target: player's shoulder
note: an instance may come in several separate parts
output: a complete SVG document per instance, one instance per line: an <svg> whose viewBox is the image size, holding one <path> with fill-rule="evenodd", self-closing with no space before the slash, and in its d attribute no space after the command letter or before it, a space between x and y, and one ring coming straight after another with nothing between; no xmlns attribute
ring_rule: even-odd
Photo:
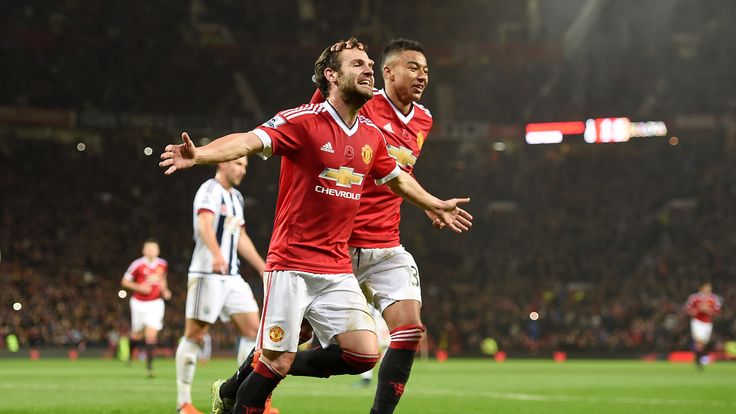
<svg viewBox="0 0 736 414"><path fill-rule="evenodd" d="M383 134L379 127L370 119L367 117L363 115L358 115L358 119L357 120L359 124L363 125L368 128L369 131L375 132L383 138Z"/></svg>
<svg viewBox="0 0 736 414"><path fill-rule="evenodd" d="M244 201L244 197L241 191L235 188L233 188L232 191L233 191L233 195L238 199L241 205L242 205Z"/></svg>
<svg viewBox="0 0 736 414"><path fill-rule="evenodd" d="M221 186L218 181L214 178L210 178L202 184L200 186L198 192L201 193L207 193L207 194L216 192Z"/></svg>
<svg viewBox="0 0 736 414"><path fill-rule="evenodd" d="M432 115L430 110L426 107L423 105L416 102L414 104L417 109L417 111L420 115L424 115L430 119L432 119Z"/></svg>
<svg viewBox="0 0 736 414"><path fill-rule="evenodd" d="M159 257L157 258L156 259L156 264L159 265L166 267L168 267L168 262L164 259Z"/></svg>
<svg viewBox="0 0 736 414"><path fill-rule="evenodd" d="M142 256L132 261L129 267L133 270L145 264L145 257Z"/></svg>
<svg viewBox="0 0 736 414"><path fill-rule="evenodd" d="M390 102L386 95L385 91L382 89L373 89L373 97L365 103L362 109L374 110L383 109L390 109Z"/></svg>
<svg viewBox="0 0 736 414"><path fill-rule="evenodd" d="M282 118L283 122L296 123L303 122L314 118L319 114L326 111L324 103L310 103L308 104L304 104L294 108L280 111L277 116Z"/></svg>

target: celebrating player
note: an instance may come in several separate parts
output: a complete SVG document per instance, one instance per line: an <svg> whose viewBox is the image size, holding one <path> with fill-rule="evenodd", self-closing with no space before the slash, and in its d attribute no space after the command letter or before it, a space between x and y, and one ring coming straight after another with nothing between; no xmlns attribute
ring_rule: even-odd
<svg viewBox="0 0 736 414"><path fill-rule="evenodd" d="M274 229L267 259L263 313L258 334L258 345L263 351L254 369L238 389L235 406L239 412L261 413L268 396L290 369L297 349L302 318L308 320L323 348L312 352L302 365L316 376L361 373L374 366L379 356L373 321L363 295L353 274L347 246L366 177L370 175L378 185L386 183L398 194L436 215L440 225L451 226L459 216L470 217L457 205L470 199L440 200L428 193L389 156L382 133L373 123L358 114L360 107L373 96L373 63L357 40L351 39L346 43L353 46L337 51L327 47L315 64L315 74L327 101L280 112L273 119L251 132L225 136L201 148L196 148L185 132L182 136L184 144L167 146L160 164L168 174L198 164L218 162L248 154L282 155L280 186Z"/></svg>
<svg viewBox="0 0 736 414"><path fill-rule="evenodd" d="M381 312L390 332L391 341L380 366L376 393L371 413L393 413L402 395L412 367L415 354L425 330L420 318L421 292L418 268L412 256L400 243L399 231L401 198L384 186L373 185L369 180L364 187L353 231L349 243L354 272L359 281L372 293L372 301ZM376 91L374 97L361 109L361 113L380 127L386 139L389 154L405 172L411 175L433 122L430 112L418 103L429 81L429 68L422 46L414 40L397 39L388 43L384 50L382 69L385 89Z"/></svg>
<svg viewBox="0 0 736 414"><path fill-rule="evenodd" d="M146 373L147 377L153 377L153 361L158 332L162 329L165 308L164 301L171 298L171 293L167 285L167 275L168 265L166 261L160 258L160 248L157 242L149 239L144 242L142 252L143 256L133 261L129 266L121 280L121 285L125 288L132 291L133 295L130 300L131 318L131 332L130 336L131 350L131 359L134 350L140 348L141 340L145 342L146 360Z"/></svg>
<svg viewBox="0 0 736 414"><path fill-rule="evenodd" d="M721 304L720 298L716 295L712 293L712 287L711 283L707 282L702 284L698 292L691 294L688 298L686 305L687 312L691 317L690 325L696 366L701 370L706 359L705 356L707 346L711 338L713 326L713 317L720 312Z"/></svg>
<svg viewBox="0 0 736 414"><path fill-rule="evenodd" d="M250 288L240 275L238 253L262 276L265 264L245 230L243 195L234 187L240 184L246 173L248 161L244 155L230 161L218 163L215 177L201 185L195 196L193 204L193 220L195 245L189 270L186 312L185 332L176 352L177 392L177 407L181 414L196 414L200 412L192 405L191 387L194 377L197 359L210 326L219 318L224 322L232 321L241 336L238 352L238 363L242 363L254 345L258 324L258 306Z"/></svg>

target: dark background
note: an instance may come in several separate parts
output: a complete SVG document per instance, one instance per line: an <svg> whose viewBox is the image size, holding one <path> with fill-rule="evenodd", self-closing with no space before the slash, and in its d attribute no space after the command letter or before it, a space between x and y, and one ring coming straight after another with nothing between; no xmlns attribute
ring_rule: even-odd
<svg viewBox="0 0 736 414"><path fill-rule="evenodd" d="M430 349L444 349L453 354L478 354L481 339L493 336L505 351L544 354L557 350L595 355L658 355L688 347L689 323L682 304L702 281L711 280L724 301L723 314L716 320L715 347L735 338L736 214L736 77L734 69L736 3L728 0L384 1L156 1L96 2L58 0L1 3L0 17L0 338L15 332L24 347L103 347L129 324L127 299L118 299L119 279L148 236L157 238L171 267L169 282L175 297L168 303L162 343L171 346L182 335L186 276L192 245L191 203L197 187L215 171L202 168L165 178L156 163L161 149L184 129L199 139L253 128L280 110L307 102L314 89L310 82L314 61L325 46L354 34L369 45L369 54L379 62L383 44L396 36L422 41L430 66L430 84L421 102L433 112L435 123L416 169L418 180L438 197L471 196L475 224L471 232L461 236L433 230L422 213L409 205L402 219L402 242L419 263ZM580 136L567 136L561 145L527 145L523 129L528 122L571 121L620 116L639 121L665 121L669 129L666 137L632 138L628 143L586 144ZM246 198L247 230L265 257L271 232L278 177L278 159L265 163L253 157L241 190ZM220 326L214 330L215 347L228 350L236 340L233 333ZM260 296L259 278L247 267L242 273ZM528 318L531 311L540 312L538 322Z"/></svg>

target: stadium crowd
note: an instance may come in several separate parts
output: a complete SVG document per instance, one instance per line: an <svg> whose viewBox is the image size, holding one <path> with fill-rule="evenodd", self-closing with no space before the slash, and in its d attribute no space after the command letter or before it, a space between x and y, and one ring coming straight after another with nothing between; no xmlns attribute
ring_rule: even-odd
<svg viewBox="0 0 736 414"><path fill-rule="evenodd" d="M604 2L608 37L589 36L578 50L562 41L572 21L553 18L577 2L488 2L401 2L383 8L380 0L328 5L322 2L241 2L222 0L209 2L144 2L99 8L72 1L8 5L0 19L1 78L14 80L0 87L0 105L114 113L177 114L185 121L172 129L187 129L186 117L266 119L277 109L303 103L311 94L310 67L325 43L344 33L355 33L369 42L371 55L379 55L381 42L396 36L414 37L427 44L433 82L422 100L441 122L473 120L504 124L628 114L655 117L700 111L718 114L734 110L734 73L728 64L734 45L712 40L734 37L728 11L676 1L665 10L679 26L647 26L647 13L634 13L637 1ZM505 152L492 149L490 140L444 141L431 135L416 170L419 178L430 190L449 188L472 197L475 229L463 236L433 231L422 215L408 208L402 224L403 240L420 265L425 301L423 312L431 348L457 353L477 353L484 337L495 337L502 349L526 352L570 351L658 353L687 348L687 318L681 306L702 280L710 279L724 300L724 312L716 321L716 340L736 338L734 274L736 184L733 135L718 129L701 137L682 137L676 147L657 137L610 145L509 146ZM157 238L170 265L169 283L172 293L160 342L173 347L183 330L186 271L192 247L191 203L196 187L214 171L193 171L171 180L162 176L155 156L172 135L149 129L88 128L82 121L67 131L0 128L0 282L0 339L15 332L24 346L103 346L128 329L127 299L118 298L119 279L147 236ZM266 252L273 218L279 168L254 161L243 184L248 232L261 252ZM233 334L222 327L213 331L214 347L225 348L236 342ZM260 297L259 275L244 274ZM7 311L15 301L23 304L20 311ZM647 39L641 47L630 47L634 39ZM291 36L272 27L292 27ZM671 69L660 78L662 64ZM150 145L153 157L142 153Z"/></svg>
<svg viewBox="0 0 736 414"><path fill-rule="evenodd" d="M453 181L457 190L471 195L476 222L473 231L461 237L433 230L421 215L408 209L402 224L404 243L414 252L421 269L426 307L423 311L432 349L443 348L453 353L476 353L483 338L495 337L503 349L528 352L569 351L664 352L688 347L688 324L682 305L701 280L713 280L717 294L724 296L724 312L716 322L716 338L736 338L733 303L736 291L728 281L736 270L732 255L736 178L728 166L734 155L724 149L725 140L710 136L673 147L661 139L599 146L576 145L525 149L516 153L497 152L481 141L458 147L442 140L427 146L418 177L429 187L441 188ZM0 323L4 332L16 332L24 345L105 345L111 331L127 331L127 300L117 298L120 276L146 236L161 240L162 256L171 263L170 286L175 295L168 305L161 343L172 345L182 332L186 269L191 251L191 200L197 185L211 171L195 172L176 180L162 177L154 159L143 154L142 143L115 137L79 152L73 144L5 138L2 151L3 203L1 236L3 241L1 269L4 283L0 296L2 304L22 303L21 312L3 312ZM261 251L266 251L272 218L278 169L255 161L251 166L243 186L248 230ZM215 332L215 346L225 348L236 341L223 327ZM261 289L257 275L245 274L258 296ZM38 165L54 166L46 173L40 172ZM537 321L528 318L533 310L541 315ZM19 154L33 154L33 164Z"/></svg>

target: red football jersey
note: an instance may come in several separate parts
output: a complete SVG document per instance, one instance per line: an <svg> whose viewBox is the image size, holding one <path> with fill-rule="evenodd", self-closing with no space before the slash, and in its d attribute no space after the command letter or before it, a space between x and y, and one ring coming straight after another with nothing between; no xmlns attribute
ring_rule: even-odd
<svg viewBox="0 0 736 414"><path fill-rule="evenodd" d="M402 114L387 96L383 89L374 92L374 97L363 106L360 113L369 119L382 130L386 141L388 153L404 171L413 175L414 166L421 152L422 147L433 125L433 120L429 111L420 104L413 104L408 114ZM375 184L369 179L364 188L349 245L355 247L371 248L394 247L400 244L399 230L400 218L400 207L403 199L385 186Z"/></svg>
<svg viewBox="0 0 736 414"><path fill-rule="evenodd" d="M352 272L351 259L348 253L348 242L357 210L362 198L361 193L369 174L379 185L396 177L400 171L393 158L389 156L382 132L369 120L360 115L353 126L347 126L329 102L310 104L281 112L254 131L264 143L263 157L267 157L273 154L282 156L279 190L273 232L266 263L266 270L300 270L314 273L331 274Z"/></svg>
<svg viewBox="0 0 736 414"><path fill-rule="evenodd" d="M714 294L705 294L698 292L689 296L686 306L689 314L695 318L703 322L710 323L712 322L712 316L717 314L720 312L721 304L719 297ZM702 308L710 309L711 314L704 312Z"/></svg>
<svg viewBox="0 0 736 414"><path fill-rule="evenodd" d="M144 295L135 291L133 297L142 301L150 301L161 297L161 283L167 273L168 265L164 259L156 258L153 262L149 262L147 258L141 257L132 262L125 273L125 277L139 284L147 284L152 286L151 293Z"/></svg>

